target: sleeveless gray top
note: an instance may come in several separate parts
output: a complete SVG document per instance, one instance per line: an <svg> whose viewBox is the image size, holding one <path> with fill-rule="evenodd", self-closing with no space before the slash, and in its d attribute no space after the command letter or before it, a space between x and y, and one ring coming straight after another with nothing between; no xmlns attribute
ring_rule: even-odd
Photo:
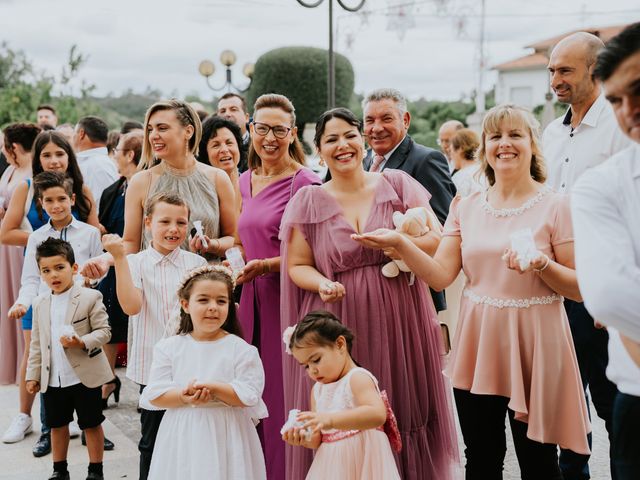
<svg viewBox="0 0 640 480"><path fill-rule="evenodd" d="M193 221L201 220L205 235L212 239L220 238L220 217L218 196L215 186L199 168L197 163L188 171L178 171L161 162L162 174L152 176L157 179L148 192L147 199L159 192L173 192L185 200L190 210L189 231L193 228ZM143 248L147 247L151 239L146 230L143 234ZM189 251L189 234L182 245L185 250Z"/></svg>

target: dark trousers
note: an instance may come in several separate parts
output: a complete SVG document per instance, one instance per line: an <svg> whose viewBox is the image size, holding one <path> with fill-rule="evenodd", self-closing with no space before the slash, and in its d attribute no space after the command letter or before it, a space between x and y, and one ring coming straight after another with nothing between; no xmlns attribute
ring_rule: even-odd
<svg viewBox="0 0 640 480"><path fill-rule="evenodd" d="M611 424L613 405L617 390L616 386L606 378L606 369L608 362L608 334L606 330L595 328L594 321L585 308L583 303L576 302L566 299L564 305L568 316L585 395L588 404L588 396L586 390L588 386L598 416L604 420L607 431L611 436ZM589 455L580 455L569 450L561 449L560 458L560 467L566 480L586 480L590 478L590 474L588 465ZM592 442L591 434L588 434L588 443L591 448Z"/></svg>
<svg viewBox="0 0 640 480"><path fill-rule="evenodd" d="M526 436L528 424L514 419L514 412L508 408L509 398L492 395L477 395L465 390L454 389L454 394L458 416L465 445L466 465L465 464L466 480L502 480L504 459L506 452L505 415L508 415L522 480L563 480L558 464L557 445L545 444L533 441Z"/></svg>
<svg viewBox="0 0 640 480"><path fill-rule="evenodd" d="M139 476L139 480L147 480L148 476L154 447L159 427L165 411L163 410L156 411L141 409L141 436L138 447L140 453ZM140 393L144 390L145 386L140 386Z"/></svg>
<svg viewBox="0 0 640 480"><path fill-rule="evenodd" d="M41 430L41 434L47 435L50 434L50 428L47 423L46 412L43 396L43 394L39 394L40 400L40 412Z"/></svg>
<svg viewBox="0 0 640 480"><path fill-rule="evenodd" d="M619 392L616 396L613 409L611 440L611 447L613 478L617 480L637 480L640 476L640 397L630 395Z"/></svg>

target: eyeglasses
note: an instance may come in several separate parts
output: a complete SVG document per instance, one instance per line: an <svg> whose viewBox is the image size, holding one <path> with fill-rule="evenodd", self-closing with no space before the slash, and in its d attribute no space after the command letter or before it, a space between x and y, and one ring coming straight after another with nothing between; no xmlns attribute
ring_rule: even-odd
<svg viewBox="0 0 640 480"><path fill-rule="evenodd" d="M258 135L263 136L268 136L269 131L273 131L274 136L279 139L284 139L292 129L281 125L271 126L267 124L258 122L253 122L254 130Z"/></svg>
<svg viewBox="0 0 640 480"><path fill-rule="evenodd" d="M450 140L441 140L439 137L436 141L438 146L443 146L448 145L450 144Z"/></svg>

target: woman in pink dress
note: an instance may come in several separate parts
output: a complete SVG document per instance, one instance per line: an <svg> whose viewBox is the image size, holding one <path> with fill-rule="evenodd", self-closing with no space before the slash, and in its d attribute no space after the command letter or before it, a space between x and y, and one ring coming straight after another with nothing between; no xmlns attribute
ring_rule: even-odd
<svg viewBox="0 0 640 480"><path fill-rule="evenodd" d="M466 448L466 479L501 479L506 448L504 422L508 415L523 479L562 479L557 456L557 445L588 455L587 435L590 425L570 331L562 300L563 296L580 300L574 265L573 238L568 197L553 192L544 185L545 171L539 143L539 125L531 114L520 108L507 105L493 108L484 119L479 158L490 188L486 191L455 199L445 227L444 238L433 258L425 255L393 231L383 230L360 236L358 241L375 248L394 248L416 274L438 290L444 288L454 280L462 267L467 278L452 355L446 372L452 381L461 428ZM525 256L511 250L512 234L521 232L529 228L529 239L534 245Z"/></svg>
<svg viewBox="0 0 640 480"><path fill-rule="evenodd" d="M265 455L268 480L282 480L285 476L284 444L281 439L280 430L285 421L282 373L282 347L280 323L280 242L278 238L282 215L289 200L302 187L313 184L319 184L320 180L311 170L304 168L305 156L297 136L294 107L288 99L281 95L270 94L259 97L255 103L253 121L250 127L252 142L248 158L249 170L241 175L239 181L242 198L242 210L239 218L237 243L243 248L247 264L236 279L243 287L239 312L239 316L245 340L258 348L265 370L265 388L263 395L270 416L260 423L259 432Z"/></svg>
<svg viewBox="0 0 640 480"><path fill-rule="evenodd" d="M360 339L353 349L353 359L377 377L381 390L386 390L397 419L403 446L397 458L401 478L420 480L427 479L445 480L451 478L451 468L457 460L457 447L453 417L441 364L442 341L435 311L427 285L419 279L412 284L410 275L403 273L394 278L385 278L380 270L390 259L383 252L363 247L351 239L352 234L392 226L392 213L419 206L429 207L430 195L421 185L401 170L387 170L382 173L366 173L363 168L364 145L360 122L349 110L338 108L325 113L317 123L315 142L321 157L328 165L332 180L323 185L304 188L290 202L282 222L283 259L288 275L283 275L282 308L282 328L295 324L310 310L328 310L339 318ZM308 410L309 381L295 360L284 358L285 402L287 409ZM303 478L311 462L310 452L287 447L287 479ZM434 253L440 239L439 233L434 230L414 239L418 248Z"/></svg>
<svg viewBox="0 0 640 480"><path fill-rule="evenodd" d="M14 384L18 382L20 371L20 361L23 354L24 342L19 323L8 318L7 314L15 301L19 290L24 254L24 248L8 245L0 245L0 275L2 288L0 290L0 384ZM8 161L9 165L0 178L0 224L7 209L13 192L18 185L31 176L31 147L35 138L39 132L39 128L33 124L22 124L18 123L6 127L3 133L4 139L4 145L3 150Z"/></svg>

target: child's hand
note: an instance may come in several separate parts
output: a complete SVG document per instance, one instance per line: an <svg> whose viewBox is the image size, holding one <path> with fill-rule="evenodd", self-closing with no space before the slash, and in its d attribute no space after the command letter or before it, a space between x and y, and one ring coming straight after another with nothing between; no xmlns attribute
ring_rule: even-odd
<svg viewBox="0 0 640 480"><path fill-rule="evenodd" d="M332 282L327 280L320 284L318 292L323 302L328 303L333 303L338 301L342 299L346 292L345 287L341 283L337 282Z"/></svg>
<svg viewBox="0 0 640 480"><path fill-rule="evenodd" d="M93 258L84 263L80 269L80 275L86 278L93 280L97 280L103 277L108 272L109 266L109 262L101 256Z"/></svg>
<svg viewBox="0 0 640 480"><path fill-rule="evenodd" d="M283 433L282 438L284 441L293 446L301 446L314 449L319 447L321 443L321 432L319 431L309 435L310 431L301 427L295 427Z"/></svg>
<svg viewBox="0 0 640 480"><path fill-rule="evenodd" d="M333 423L330 414L326 412L318 412L309 411L305 412L298 413L297 420L305 423L301 429L310 428L313 434L318 433L322 430L329 430L333 428Z"/></svg>
<svg viewBox="0 0 640 480"><path fill-rule="evenodd" d="M193 408L197 405L204 404L210 402L212 399L211 393L209 389L205 387L197 388L194 379L181 391L181 401L185 404L191 405Z"/></svg>
<svg viewBox="0 0 640 480"><path fill-rule="evenodd" d="M8 316L10 320L17 320L21 318L26 314L27 310L27 309L24 305L20 304L16 304L8 311Z"/></svg>
<svg viewBox="0 0 640 480"><path fill-rule="evenodd" d="M120 258L125 255L124 243L122 239L119 235L115 234L107 234L102 237L103 248L115 258Z"/></svg>
<svg viewBox="0 0 640 480"><path fill-rule="evenodd" d="M74 335L70 337L66 336L60 336L60 342L64 348L84 349L85 345L83 341L78 337Z"/></svg>
<svg viewBox="0 0 640 480"><path fill-rule="evenodd" d="M26 382L26 389L28 393L32 395L36 393L40 390L40 386L39 382L32 380L30 380Z"/></svg>

